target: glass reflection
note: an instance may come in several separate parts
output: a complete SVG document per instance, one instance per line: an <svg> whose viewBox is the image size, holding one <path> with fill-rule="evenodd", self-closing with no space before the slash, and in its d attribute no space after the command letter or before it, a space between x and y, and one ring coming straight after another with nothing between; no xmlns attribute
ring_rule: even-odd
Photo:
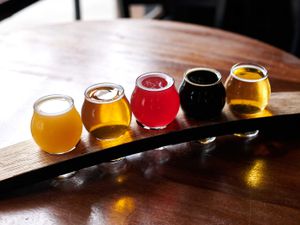
<svg viewBox="0 0 300 225"><path fill-rule="evenodd" d="M272 112L266 109L264 109L264 110L255 114L250 114L238 115L234 114L239 118L247 119L256 118L269 117L273 115ZM252 138L256 137L259 132L259 130L254 130L256 131L252 131L240 133L234 133L234 135L239 137L252 139Z"/></svg>
<svg viewBox="0 0 300 225"><path fill-rule="evenodd" d="M136 206L136 204L134 198L126 196L118 199L113 205L113 210L116 212L123 214L128 214L134 211Z"/></svg>
<svg viewBox="0 0 300 225"><path fill-rule="evenodd" d="M255 160L253 165L248 172L245 178L248 186L253 188L257 188L261 185L264 173L265 167L265 162L262 160Z"/></svg>
<svg viewBox="0 0 300 225"><path fill-rule="evenodd" d="M239 114L241 115L234 114L236 117L241 118L247 119L254 118L268 117L273 115L273 114L270 110L266 109L264 109L264 110L258 113L254 114L245 114L243 115Z"/></svg>
<svg viewBox="0 0 300 225"><path fill-rule="evenodd" d="M125 182L126 180L126 176L122 175L118 175L115 179L115 180L117 184L121 184Z"/></svg>
<svg viewBox="0 0 300 225"><path fill-rule="evenodd" d="M92 138L92 136L90 136L89 142L95 142L90 144L95 144L102 149L104 149L112 147L119 145L120 145L131 142L133 139L133 138L130 131L126 131L123 135L113 139L103 140L99 140L95 138Z"/></svg>
<svg viewBox="0 0 300 225"><path fill-rule="evenodd" d="M118 138L106 140L99 140L90 136L89 142L94 142L90 144L92 145L97 145L99 148L104 149L110 148L116 146L124 144L132 141L133 139L130 131L126 131L123 135L118 137ZM112 160L109 162L105 162L101 164L101 168L104 172L112 174L118 174L127 170L127 161L125 157L121 157Z"/></svg>

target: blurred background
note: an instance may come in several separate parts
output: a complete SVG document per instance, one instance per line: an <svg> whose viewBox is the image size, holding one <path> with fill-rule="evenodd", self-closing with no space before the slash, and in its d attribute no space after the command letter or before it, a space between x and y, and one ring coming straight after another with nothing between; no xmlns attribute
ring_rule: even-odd
<svg viewBox="0 0 300 225"><path fill-rule="evenodd" d="M0 33L13 31L19 29L55 23L64 23L76 20L106 20L120 18L120 17L170 20L193 23L222 29L245 35L265 42L282 49L295 55L300 56L299 40L300 24L299 14L300 10L300 0L286 0L282 1L260 0L39 0L0 0Z"/></svg>

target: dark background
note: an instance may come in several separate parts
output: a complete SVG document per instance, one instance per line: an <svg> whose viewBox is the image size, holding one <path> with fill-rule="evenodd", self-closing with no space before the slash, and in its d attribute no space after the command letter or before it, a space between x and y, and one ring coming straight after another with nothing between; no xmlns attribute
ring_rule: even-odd
<svg viewBox="0 0 300 225"><path fill-rule="evenodd" d="M133 4L144 4L150 8L155 4L159 4L163 6L163 12L158 18L192 23L215 27L241 34L263 41L300 57L300 21L299 17L300 11L300 0L282 0L280 1L274 0L190 0L119 0L123 5L124 12L123 17L130 17L130 11L128 7Z"/></svg>
<svg viewBox="0 0 300 225"><path fill-rule="evenodd" d="M260 0L228 0L226 1L224 13L220 24L215 24L216 6L220 1L209 0L204 1L200 0L180 1L182 0L170 0L167 5L168 15L169 19L179 21L194 23L215 27L249 36L271 44L287 51L297 54L299 53L295 42L297 38L298 12L298 0L284 0L280 1ZM211 4L208 3L201 5L201 2L210 2Z"/></svg>
<svg viewBox="0 0 300 225"><path fill-rule="evenodd" d="M118 0L122 8L121 13L123 17L130 17L130 6L134 4L145 4L150 11L155 5L161 5L163 9L161 14L156 19L165 19L192 23L215 27L241 34L263 41L300 57L300 21L299 17L300 11L300 0L222 0ZM0 0L0 20L8 17L31 4L39 0ZM89 0L73 0L75 8L75 19L80 19L80 2Z"/></svg>

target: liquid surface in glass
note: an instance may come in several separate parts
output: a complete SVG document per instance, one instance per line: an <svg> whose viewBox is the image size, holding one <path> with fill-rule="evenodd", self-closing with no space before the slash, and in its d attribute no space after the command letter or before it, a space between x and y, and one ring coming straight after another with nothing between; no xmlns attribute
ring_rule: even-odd
<svg viewBox="0 0 300 225"><path fill-rule="evenodd" d="M148 77L144 79L141 82L142 86L146 87L147 88L154 89L158 89L166 87L168 83L167 82L166 80L161 77Z"/></svg>
<svg viewBox="0 0 300 225"><path fill-rule="evenodd" d="M227 101L232 111L241 114L253 114L258 113L265 109L269 101L271 90L270 86L269 81L265 72L258 67L254 66L249 67L246 66L242 67L238 67L232 71L232 73L225 84L227 93Z"/></svg>
<svg viewBox="0 0 300 225"><path fill-rule="evenodd" d="M81 134L82 130L82 125L80 116L73 105L72 100L57 96L55 97L46 97L45 99L40 101L38 100L34 108L34 112L31 123L31 129L32 135L35 141L40 147L43 150L49 153L56 154L61 154L69 151L73 149L80 139Z"/></svg>
<svg viewBox="0 0 300 225"><path fill-rule="evenodd" d="M91 89L86 92L86 99L83 106L82 111L82 119L85 126L88 131L94 136L99 139L110 139L115 138L123 134L128 128L130 124L131 120L131 112L127 98L125 97L123 89L118 88L118 86L114 87L110 85L101 85Z"/></svg>
<svg viewBox="0 0 300 225"><path fill-rule="evenodd" d="M188 70L184 75L184 78L180 86L179 91L180 100L182 109L187 117L190 117L200 119L210 119L216 117L220 115L225 104L225 95L226 97L225 89L221 81L221 74L217 71L213 69L207 68L196 68Z"/></svg>

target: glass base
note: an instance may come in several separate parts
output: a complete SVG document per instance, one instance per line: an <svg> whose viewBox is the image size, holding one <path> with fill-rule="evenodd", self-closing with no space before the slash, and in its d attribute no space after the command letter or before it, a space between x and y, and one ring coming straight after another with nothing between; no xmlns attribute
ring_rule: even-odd
<svg viewBox="0 0 300 225"><path fill-rule="evenodd" d="M243 138L253 138L257 136L259 132L259 130L254 130L256 131L252 131L241 133L234 133L235 136Z"/></svg>
<svg viewBox="0 0 300 225"><path fill-rule="evenodd" d="M126 170L128 166L128 162L127 162L126 158L118 158L120 159L115 159L110 161L110 162L103 163L101 164L101 168L106 172L110 174L118 174Z"/></svg>
<svg viewBox="0 0 300 225"><path fill-rule="evenodd" d="M213 142L214 140L215 142L216 137L207 137L209 138L205 138L198 140L199 143L205 145Z"/></svg>
<svg viewBox="0 0 300 225"><path fill-rule="evenodd" d="M74 171L72 172L60 175L54 178L57 180L61 180L66 179L73 177L76 173L78 171Z"/></svg>
<svg viewBox="0 0 300 225"><path fill-rule="evenodd" d="M136 119L137 124L144 128L144 129L153 130L159 130L163 129L167 127L167 125L163 126L155 127L150 127L145 125L137 120Z"/></svg>
<svg viewBox="0 0 300 225"><path fill-rule="evenodd" d="M163 164L170 160L170 154L166 147L160 147L149 151L144 152L143 155L146 159L146 161L153 163L155 165Z"/></svg>
<svg viewBox="0 0 300 225"><path fill-rule="evenodd" d="M49 154L54 155L62 155L70 152L74 150L75 150L76 146L74 146L74 147L68 150L61 152L53 152L41 149L43 151Z"/></svg>
<svg viewBox="0 0 300 225"><path fill-rule="evenodd" d="M170 160L170 155L168 151L167 151L165 147L160 147L155 149L154 148L153 154L154 152L154 157L157 163L158 162L159 164L163 164Z"/></svg>

